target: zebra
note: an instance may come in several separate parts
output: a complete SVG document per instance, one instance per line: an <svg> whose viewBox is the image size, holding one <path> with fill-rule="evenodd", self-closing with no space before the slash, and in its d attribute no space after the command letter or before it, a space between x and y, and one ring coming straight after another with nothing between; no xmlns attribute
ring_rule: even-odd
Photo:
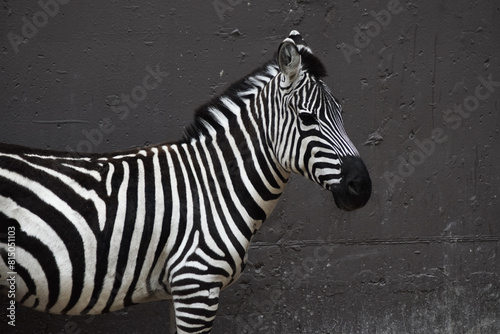
<svg viewBox="0 0 500 334"><path fill-rule="evenodd" d="M363 207L370 198L372 185L367 168L344 129L341 105L324 82L325 67L294 29L280 44L274 58L196 110L193 122L178 141L102 154L78 154L0 144L0 225L3 236L0 242L0 288L7 295L11 275L15 277L15 302L42 312L71 315L103 314L148 301L169 299L173 306L172 330L178 333L210 333L216 315L220 292L236 281L244 269L251 240L275 206L292 173L303 175L333 194L334 201L340 209L349 211ZM15 231L15 254L11 253L10 234Z"/></svg>

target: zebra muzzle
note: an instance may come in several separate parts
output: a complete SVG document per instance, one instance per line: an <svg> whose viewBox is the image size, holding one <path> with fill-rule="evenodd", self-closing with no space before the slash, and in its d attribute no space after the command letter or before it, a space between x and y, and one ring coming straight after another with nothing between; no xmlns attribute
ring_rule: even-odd
<svg viewBox="0 0 500 334"><path fill-rule="evenodd" d="M331 188L335 202L338 208L347 211L351 211L363 207L368 201L371 195L372 187L372 183L367 169L362 159L356 156L347 156L342 159L342 174L341 182Z"/></svg>

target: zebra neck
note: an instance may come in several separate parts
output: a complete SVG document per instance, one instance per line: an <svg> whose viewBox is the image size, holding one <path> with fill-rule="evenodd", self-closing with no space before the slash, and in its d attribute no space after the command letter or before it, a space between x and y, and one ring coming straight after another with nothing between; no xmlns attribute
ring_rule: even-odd
<svg viewBox="0 0 500 334"><path fill-rule="evenodd" d="M183 165L175 168L182 170L182 178L185 183L185 188L196 194L192 195L205 209L206 216L217 216L217 219L234 221L241 231L246 226L250 237L255 233L274 208L283 191L289 176L281 167L265 144L260 130L251 125L253 122L240 118L236 121L227 122L225 126L188 142L173 144L168 147L168 151L175 166L177 161Z"/></svg>
<svg viewBox="0 0 500 334"><path fill-rule="evenodd" d="M270 87L278 72L278 68L275 62L270 62L251 74L228 88L225 92L197 110L194 123L186 129L185 137L178 143L171 145L172 150L183 154L186 160L186 168L198 176L199 183L205 185L218 200L224 200L228 206L233 205L237 216L243 217L253 234L270 214L283 190L290 174L281 167L269 142L269 119L274 110L269 110L272 103L265 103L275 99L275 92Z"/></svg>

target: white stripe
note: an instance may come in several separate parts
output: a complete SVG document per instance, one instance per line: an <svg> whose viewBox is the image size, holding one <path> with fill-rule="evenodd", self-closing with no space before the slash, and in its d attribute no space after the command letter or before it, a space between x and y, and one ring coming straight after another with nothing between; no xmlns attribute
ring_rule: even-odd
<svg viewBox="0 0 500 334"><path fill-rule="evenodd" d="M169 256L171 252L176 239L178 234L179 225L180 217L180 200L179 195L177 191L178 187L177 179L175 171L172 157L170 151L170 147L164 146L162 147L166 154L167 160L167 164L170 168L170 174L169 172L171 194L172 208L171 217L170 232L162 255ZM158 264L162 264L162 266L156 266L153 273L152 277L159 277L159 273L163 270L163 261L158 261ZM168 273L170 269L168 263L167 264L166 272ZM170 284L170 276L168 280ZM153 284L154 282L150 282Z"/></svg>
<svg viewBox="0 0 500 334"><path fill-rule="evenodd" d="M212 158L213 159L217 158L220 161L225 184L230 194L230 198L243 220L249 224L253 224L248 228L253 231L254 220L251 218L246 209L241 203L235 191L233 182L230 177L230 173L224 161L225 161L220 147L215 142L215 137L213 137L213 143L217 156ZM216 194L209 193L211 205L213 212L216 212L214 203L219 200L225 220L229 225L230 230L232 231L234 236L245 250L248 248L250 241L243 235L238 227L234 223L234 219L229 211L223 195L220 184L216 181ZM237 251L233 244L228 238L223 225L219 217L214 217L217 229L221 233L221 237L224 241L237 265L238 265L238 260L241 260ZM213 164L210 161L209 166L211 175L217 175ZM206 143L202 142L203 147L207 151ZM230 269L228 272L232 274Z"/></svg>
<svg viewBox="0 0 500 334"><path fill-rule="evenodd" d="M111 157L111 159L115 159L115 160L119 159L128 158L134 158L138 155L135 153L131 153L133 154L118 155Z"/></svg>
<svg viewBox="0 0 500 334"><path fill-rule="evenodd" d="M101 174L98 172L94 170L90 170L80 167L76 166L66 163L61 163L62 166L65 166L73 169L83 174L89 175L89 176L93 177L96 181L100 182L102 180L101 178Z"/></svg>
<svg viewBox="0 0 500 334"><path fill-rule="evenodd" d="M227 188L230 194L230 197L245 222L249 222L254 221L240 201L235 191L233 182L230 176L230 172L227 168L227 164L225 164L225 159L222 152L220 148L215 141L215 135L213 138L213 145L217 154L217 157L221 164L222 172ZM224 215L226 217L226 221L230 222L234 221L229 212L226 205L220 205L223 209ZM217 199L224 199L220 186L217 182ZM246 239L239 231L235 226L234 228L235 232L237 232L236 236L239 240ZM212 176L217 174L212 164L210 165Z"/></svg>
<svg viewBox="0 0 500 334"><path fill-rule="evenodd" d="M161 171L158 153L159 152L157 148L152 148L153 156L153 161L155 196L155 214L153 226L153 230L151 232L151 237L138 282L135 288L132 300L135 302L139 302L145 298L151 298L150 292L147 286L147 278L151 269L162 231L165 209L164 196ZM157 279L164 268L163 265L165 263L167 254L166 252L162 252L157 264L151 276L151 284L153 289L157 289L158 292L161 288Z"/></svg>
<svg viewBox="0 0 500 334"><path fill-rule="evenodd" d="M177 250L173 251L173 246L178 236L178 230L175 234L171 232L167 240L166 251L170 256L167 265L167 269L172 267L170 266L177 261L181 255L181 253L187 246L188 242L193 226L193 212L194 206L192 193L189 178L187 175L186 167L182 161L180 151L181 148L185 153L187 150L187 144L181 144L180 146L176 145L172 145L170 148L177 153L178 157L179 157L182 174L185 184L186 196L187 199L185 205L182 206L186 208L186 230L185 228L183 239ZM182 265L186 259L182 259L176 268L172 268L168 278L168 282L172 282L172 276L174 275L177 268L182 268ZM172 221L172 228L178 227L179 222ZM177 211L177 208L173 206L173 211ZM173 176L173 178L176 178L175 172ZM177 188L173 187L175 193ZM189 256L189 251L186 256ZM197 240L193 241L197 243ZM180 211L180 206L178 208Z"/></svg>
<svg viewBox="0 0 500 334"><path fill-rule="evenodd" d="M72 287L72 265L66 245L55 231L44 221L39 217L28 210L20 206L13 200L0 195L1 212L19 223L22 230L28 235L37 239L46 246L48 246L54 257L59 270L60 290L59 298L51 311L55 313L60 313L68 303L71 295ZM33 272L31 278L35 280L35 284L37 287L37 296L41 297L42 304L40 310L44 310L46 306L48 295L44 295L48 290L44 271L35 271L38 263L36 259L31 257L25 258L18 252L20 248L16 247L16 259L17 263L25 268L32 268ZM17 289L18 297L27 292ZM2 273L1 277L6 277ZM35 265L31 262L36 261Z"/></svg>
<svg viewBox="0 0 500 334"><path fill-rule="evenodd" d="M36 298L38 298L39 304L33 309L44 312L48 302L49 293L48 282L44 270L36 258L33 257L32 254L26 251L21 246L16 246L15 254L17 263L22 265L27 271L29 278L36 278L35 285L36 283ZM15 297L18 303L27 291L27 286L21 276L16 275L16 290ZM24 306L33 307L33 301L36 299L32 296L25 301ZM0 273L2 276L2 282L4 277L10 277L0 269ZM4 244L0 244L0 249L7 251L7 246ZM3 282L2 283L2 287L6 287Z"/></svg>
<svg viewBox="0 0 500 334"><path fill-rule="evenodd" d="M124 174L123 179L118 192L118 205L109 249L107 271L104 281L103 288L98 300L94 306L89 312L91 314L97 314L102 313L102 311L105 307L112 291L115 280L120 280L122 277L116 277L116 270L121 241L123 236L124 224L126 216L127 204L127 192L129 184L129 175L130 177L129 165L123 160L122 163Z"/></svg>
<svg viewBox="0 0 500 334"><path fill-rule="evenodd" d="M84 161L91 161L91 158L87 157L76 157L62 156L46 155L42 155L25 153L24 156L28 157L32 157L41 159L54 160L62 160L79 161L83 160Z"/></svg>
<svg viewBox="0 0 500 334"><path fill-rule="evenodd" d="M340 169L330 168L321 168L316 170L316 174L315 177L317 178L324 175L340 175L341 172ZM340 179L336 179L337 182L340 182ZM334 181L333 179L332 181Z"/></svg>
<svg viewBox="0 0 500 334"><path fill-rule="evenodd" d="M96 238L85 219L77 212L72 209L67 203L62 200L50 190L36 182L29 179L15 172L0 168L0 175L28 189L41 200L54 208L67 218L74 225L83 241L85 263L84 284L80 299L75 307L83 305L82 310L76 310L76 313L69 311L68 314L77 314L81 312L90 299L93 289L93 285L95 274L96 248L97 248Z"/></svg>
<svg viewBox="0 0 500 334"><path fill-rule="evenodd" d="M91 200L94 204L95 207L98 214L98 219L101 230L103 229L106 217L106 206L103 200L96 194L95 190L89 190L84 188L78 183L73 179L61 173L45 167L37 165L19 157L16 155L0 153L0 156L6 156L21 161L34 168L42 171L48 174L57 178L62 182L72 189L75 193L81 197L86 200Z"/></svg>
<svg viewBox="0 0 500 334"><path fill-rule="evenodd" d="M109 170L108 171L106 182L106 189L108 198L110 195L111 197L112 189L112 183L111 185L113 175L115 170L114 164L110 163L108 165ZM102 232L102 227L101 230Z"/></svg>
<svg viewBox="0 0 500 334"><path fill-rule="evenodd" d="M179 249L180 251L173 256L169 259L169 264L176 261L179 257L181 252L189 246L189 249L184 256L175 267L172 267L170 276L169 281L173 284L178 280L193 278L193 274L189 273L185 273L178 275L174 276L178 270L182 270L185 266L188 257L195 253L196 249L198 248L199 242L200 232L195 230L193 238L192 243L188 245L187 242L190 236L191 232L191 227L188 234L186 233Z"/></svg>
<svg viewBox="0 0 500 334"><path fill-rule="evenodd" d="M225 254L212 237L208 225L204 200L202 196L200 198L200 215L202 231L204 238L210 249L220 256L225 256ZM222 225L215 205L212 196L211 189L207 189L208 200L212 213L212 217L216 223L218 231L220 231L220 236L223 240L224 244L229 247L231 243ZM209 184L205 168L201 168L201 172L204 186ZM201 156L195 146L193 146L197 160L199 165L202 166ZM200 141L205 152L208 152L205 142L207 138L202 138ZM197 181L198 192L203 195L203 190L200 185L198 178ZM207 157L208 165L212 164L211 158ZM224 206L225 202L220 204ZM193 165L189 166L194 169Z"/></svg>
<svg viewBox="0 0 500 334"><path fill-rule="evenodd" d="M192 261L188 261L184 263L184 268L187 267L189 267L201 270L202 271L208 271L209 267L205 265L200 263L201 262Z"/></svg>
<svg viewBox="0 0 500 334"><path fill-rule="evenodd" d="M138 201L137 206L136 217L133 234L131 239L128 257L127 261L129 265L127 265L121 281L122 283L118 292L114 303L110 311L111 311L125 307L124 303L124 299L133 279L134 273L136 268L137 258L141 242L145 219L146 212L145 203L145 177L144 164L142 160L138 159L137 161L138 165L138 172L137 199Z"/></svg>
<svg viewBox="0 0 500 334"><path fill-rule="evenodd" d="M196 254L205 261L210 264L210 266L216 267L224 270L232 275L232 271L228 262L229 261L221 260L217 260L212 258L208 255L200 248L196 250Z"/></svg>
<svg viewBox="0 0 500 334"><path fill-rule="evenodd" d="M186 285L174 287L172 289L173 292L179 291L190 290L196 290L200 288L200 285L198 284L189 284L187 285Z"/></svg>
<svg viewBox="0 0 500 334"><path fill-rule="evenodd" d="M266 157L267 169L272 172L275 180L278 184L279 188L272 187L262 170L262 166L259 164L256 153L256 149L253 145L253 141L248 132L245 128L242 119L238 117L238 123L244 135L250 150L253 163L254 166L266 188L273 194L280 194L283 192L285 184L283 184L280 178L275 174L273 169ZM262 153L263 151L269 149L262 146L264 141L260 138L260 134L259 127L254 118L252 116L254 115L249 114L250 122L253 126L258 137L258 141L260 146L258 149L260 149ZM275 164L279 165L276 161ZM248 109L250 109L247 103Z"/></svg>
<svg viewBox="0 0 500 334"><path fill-rule="evenodd" d="M266 187L274 194L281 194L283 191L286 184L282 181L281 177L286 172L282 169L281 165L277 160L270 162L264 153L263 155L266 161L266 165L267 169L273 176L274 181L278 184L278 188L273 187L268 180L264 175L262 171L262 166L256 163L256 168L257 168L262 179L265 183ZM252 152L252 158L254 161L258 161L255 152L256 149L260 149L260 152L264 152L270 148L264 146L265 140L261 137L260 126L255 119L251 113L249 113L250 120L258 139L259 147L254 149ZM250 135L245 131L245 135L247 142L251 142ZM247 110L250 110L249 100L245 98L245 105L247 106ZM275 166L281 171L281 175L278 175L273 167ZM261 108L264 106L257 106L257 108Z"/></svg>
<svg viewBox="0 0 500 334"><path fill-rule="evenodd" d="M226 129L226 137L232 149L239 168L239 173L244 185L256 203L260 207L265 211L266 215L270 214L277 201L269 201L267 202L263 199L254 186L247 173L245 167L245 160L244 162L239 148L233 136ZM257 159L254 153L254 149L252 145L251 140L245 128L241 117L238 117L238 124L241 130L245 134L246 144L248 145L252 155L252 161L255 162L254 165L257 163ZM234 102L225 98L224 103L226 107L236 113L239 108ZM259 173L259 175L268 190L271 188L263 175ZM260 227L261 222L257 222L256 226ZM244 221L251 222L254 220L250 218L251 219ZM242 241L241 237L237 235L238 239ZM256 168L258 172L260 172L259 168Z"/></svg>

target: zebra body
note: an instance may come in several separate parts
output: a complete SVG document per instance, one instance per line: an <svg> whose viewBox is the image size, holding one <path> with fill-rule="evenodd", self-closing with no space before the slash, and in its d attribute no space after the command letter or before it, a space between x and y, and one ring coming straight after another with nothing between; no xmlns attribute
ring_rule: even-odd
<svg viewBox="0 0 500 334"><path fill-rule="evenodd" d="M365 167L344 131L338 103L321 80L324 70L295 30L280 46L277 61L272 61L229 88L226 92L198 110L193 124L180 141L109 154L78 155L0 144L0 232L14 227L16 234L16 299L18 303L41 311L60 314L101 314L134 304L161 299L173 299L178 333L209 333L217 311L219 292L238 279L244 267L251 239L275 206L292 172L301 174L331 191L339 208L350 210L363 206L370 196L371 182ZM3 238L0 242L0 285L7 287L7 242Z"/></svg>

